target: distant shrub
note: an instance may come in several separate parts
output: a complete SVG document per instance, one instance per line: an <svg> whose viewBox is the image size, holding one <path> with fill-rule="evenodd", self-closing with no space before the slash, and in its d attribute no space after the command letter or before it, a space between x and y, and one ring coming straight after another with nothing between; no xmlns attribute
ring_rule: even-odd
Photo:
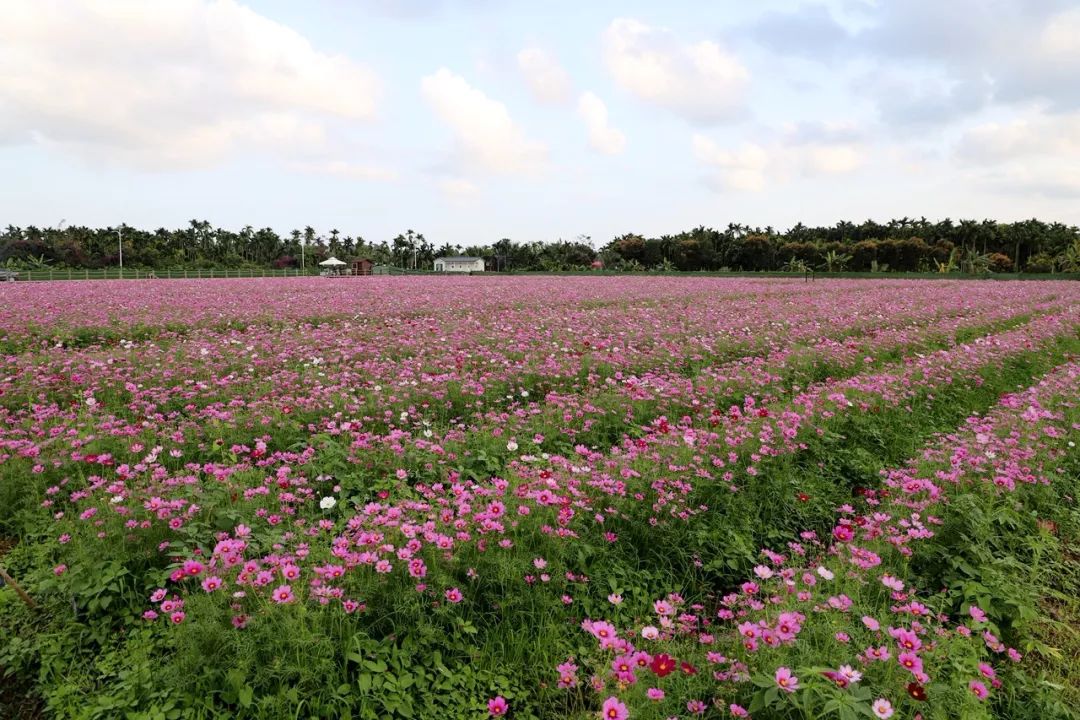
<svg viewBox="0 0 1080 720"><path fill-rule="evenodd" d="M1027 263L1024 270L1029 273L1051 273L1054 269L1054 260L1048 253L1038 253L1030 258Z"/></svg>
<svg viewBox="0 0 1080 720"><path fill-rule="evenodd" d="M993 272L1011 272L1013 268L1013 261L1006 255L1002 253L992 253L988 259L988 267Z"/></svg>

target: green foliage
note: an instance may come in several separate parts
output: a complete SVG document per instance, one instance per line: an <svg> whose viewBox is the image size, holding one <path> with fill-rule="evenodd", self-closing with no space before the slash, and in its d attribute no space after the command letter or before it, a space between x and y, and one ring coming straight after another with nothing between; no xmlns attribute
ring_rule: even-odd
<svg viewBox="0 0 1080 720"><path fill-rule="evenodd" d="M969 273L1022 271L1030 273L1080 272L1080 229L1062 224L1030 220L1012 223L915 219L906 217L882 223L869 220L857 225L843 220L832 226L808 227L800 223L786 231L731 223L723 231L702 226L673 235L650 238L635 234L620 235L596 252L586 235L571 241L517 243L506 237L488 245L462 246L446 244L438 247L411 229L388 240L370 242L332 230L324 236L310 226L281 237L273 229L245 227L238 232L212 226L206 221L192 220L187 228L148 231L124 226L117 228L66 227L62 228L9 227L0 233L0 264L15 270L46 270L50 268L115 268L119 259L118 229L124 238L124 264L131 268L225 269L313 267L331 254L343 259L366 258L378 264L405 270L431 270L436 257L463 253L485 258L490 271L553 271L588 270L599 257L606 267L624 271L644 270L713 271L732 268L745 271L818 268L828 271L915 271L936 268L940 273L961 270Z"/></svg>

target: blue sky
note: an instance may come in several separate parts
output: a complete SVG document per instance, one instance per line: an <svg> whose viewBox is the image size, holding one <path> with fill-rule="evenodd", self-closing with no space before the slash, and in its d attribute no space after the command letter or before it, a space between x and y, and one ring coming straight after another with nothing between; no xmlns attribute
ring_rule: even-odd
<svg viewBox="0 0 1080 720"><path fill-rule="evenodd" d="M0 224L180 226L193 217L236 229L248 223L284 231L307 224L380 241L411 227L437 243L488 243L506 235L522 242L591 235L597 245L624 231L655 235L734 221L773 226L910 216L1018 219L1032 216L1080 224L1080 7L1080 3L1051 0L596 2L470 0L6 0L0 12Z"/></svg>

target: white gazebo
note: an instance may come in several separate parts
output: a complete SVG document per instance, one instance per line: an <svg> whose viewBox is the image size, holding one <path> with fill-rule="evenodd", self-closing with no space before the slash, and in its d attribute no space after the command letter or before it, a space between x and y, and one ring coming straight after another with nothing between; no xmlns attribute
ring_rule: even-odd
<svg viewBox="0 0 1080 720"><path fill-rule="evenodd" d="M332 256L319 263L320 266L328 269L322 274L327 275L339 275L341 267L346 266L347 263Z"/></svg>

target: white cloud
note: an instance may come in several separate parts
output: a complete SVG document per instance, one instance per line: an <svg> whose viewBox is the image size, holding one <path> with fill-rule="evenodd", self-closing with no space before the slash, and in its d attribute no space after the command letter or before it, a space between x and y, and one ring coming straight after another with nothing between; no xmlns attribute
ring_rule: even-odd
<svg viewBox="0 0 1080 720"><path fill-rule="evenodd" d="M957 148L958 157L966 162L974 164L992 164L1015 160L1022 160L1038 156L1055 156L1075 163L1080 160L1080 112L1062 115L1038 115L1005 123L986 123L970 129L963 134Z"/></svg>
<svg viewBox="0 0 1080 720"><path fill-rule="evenodd" d="M744 91L749 79L749 73L736 57L710 41L684 43L669 30L650 26L635 19L620 18L613 21L603 34L604 59L609 70L618 84L642 100L667 108L695 123L712 123L732 118L742 108Z"/></svg>
<svg viewBox="0 0 1080 720"><path fill-rule="evenodd" d="M517 56L517 64L536 100L547 103L562 103L569 100L571 92L571 82L567 73L550 53L540 48L530 47L520 51Z"/></svg>
<svg viewBox="0 0 1080 720"><path fill-rule="evenodd" d="M1080 60L1080 8L1072 8L1049 18L1041 33L1039 47L1048 56L1058 59Z"/></svg>
<svg viewBox="0 0 1080 720"><path fill-rule="evenodd" d="M601 99L591 92L585 92L579 97L578 112L584 121L588 131L590 145L599 152L609 155L618 155L625 149L626 139L624 133L609 125L607 107Z"/></svg>
<svg viewBox="0 0 1080 720"><path fill-rule="evenodd" d="M529 138L513 120L504 104L487 96L481 91L473 87L462 77L444 68L422 79L421 92L437 114L454 132L458 146L459 161L468 167L504 174L532 174L541 171L546 161L546 146Z"/></svg>
<svg viewBox="0 0 1080 720"><path fill-rule="evenodd" d="M475 184L468 180L463 178L449 178L442 180L439 184L440 190L445 194L453 198L460 199L464 199L474 197L479 194L479 189Z"/></svg>
<svg viewBox="0 0 1080 720"><path fill-rule="evenodd" d="M395 171L379 166L352 162L344 160L327 160L323 161L302 162L293 164L293 169L303 172L315 174L329 175L346 179L361 180L389 181L398 179L398 175Z"/></svg>
<svg viewBox="0 0 1080 720"><path fill-rule="evenodd" d="M6 0L0 30L0 113L5 119L3 137L10 142L36 141L80 156L156 169L203 167L220 161L236 150L252 147L287 147L292 155L324 146L336 122L365 120L374 116L379 84L373 71L345 57L320 52L296 31L266 18L232 0L183 0L176 2L147 2L140 0Z"/></svg>
<svg viewBox="0 0 1080 720"><path fill-rule="evenodd" d="M781 137L766 145L747 141L734 150L722 148L713 139L701 134L693 134L692 145L695 157L717 173L710 183L726 189L754 192L762 191L771 185L786 183L797 177L812 177L850 173L861 167L865 159L865 152L858 140L854 139L848 131L828 128L808 131L798 126L789 128Z"/></svg>
<svg viewBox="0 0 1080 720"><path fill-rule="evenodd" d="M975 181L1010 192L1022 192L1055 197L1077 197L1080 193L1080 121L1080 111L1061 115L1034 113L1007 122L979 124L963 133L956 147L955 157L971 169Z"/></svg>
<svg viewBox="0 0 1080 720"><path fill-rule="evenodd" d="M718 168L721 173L720 179L723 186L731 189L749 191L760 191L766 187L766 176L771 160L768 152L761 146L754 143L745 143L737 150L726 150L719 147L712 139L700 134L694 134L692 140L695 157L703 163Z"/></svg>

